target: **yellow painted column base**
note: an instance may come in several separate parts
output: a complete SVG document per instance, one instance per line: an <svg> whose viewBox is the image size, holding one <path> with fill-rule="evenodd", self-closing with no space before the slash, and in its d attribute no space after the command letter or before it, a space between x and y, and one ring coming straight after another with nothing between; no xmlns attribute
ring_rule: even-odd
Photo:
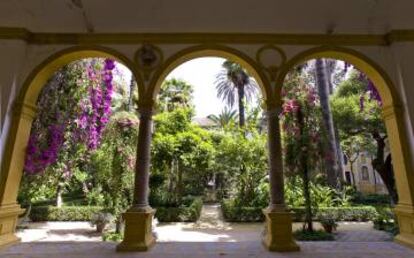
<svg viewBox="0 0 414 258"><path fill-rule="evenodd" d="M405 245L409 247L414 248L414 208L413 206L405 205L400 205L400 204L395 207L394 211L397 217L400 232L394 239L396 242Z"/></svg>
<svg viewBox="0 0 414 258"><path fill-rule="evenodd" d="M21 209L20 205L14 204L10 205L0 205L0 248L2 248L18 242L21 240L15 236L15 229L17 224L18 216L24 213L24 209Z"/></svg>
<svg viewBox="0 0 414 258"><path fill-rule="evenodd" d="M269 251L286 252L298 251L301 249L297 244L293 238L292 231L292 217L291 213L284 211L273 211L268 208L263 210L263 212L266 218L265 227L265 231L263 237L263 244Z"/></svg>
<svg viewBox="0 0 414 258"><path fill-rule="evenodd" d="M116 250L120 252L148 251L155 243L155 239L152 230L152 222L155 210L148 207L144 209L140 210L134 210L132 209L123 214L125 222L124 240L117 246Z"/></svg>

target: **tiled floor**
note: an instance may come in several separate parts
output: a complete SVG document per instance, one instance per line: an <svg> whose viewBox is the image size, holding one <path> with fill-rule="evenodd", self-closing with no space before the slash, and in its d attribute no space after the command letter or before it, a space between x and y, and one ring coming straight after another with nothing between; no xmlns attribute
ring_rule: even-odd
<svg viewBox="0 0 414 258"><path fill-rule="evenodd" d="M172 257L187 258L221 257L236 258L254 257L295 258L326 258L330 257L337 258L414 258L414 250L402 246L392 242L304 242L300 243L301 251L292 253L272 253L265 250L258 241L254 242L225 243L203 242L172 242L158 243L153 249L148 252L140 253L115 253L115 243L95 242L74 242L70 243L42 242L22 243L0 251L0 257L9 258L84 258L97 258L118 257L127 258L131 257L166 258Z"/></svg>

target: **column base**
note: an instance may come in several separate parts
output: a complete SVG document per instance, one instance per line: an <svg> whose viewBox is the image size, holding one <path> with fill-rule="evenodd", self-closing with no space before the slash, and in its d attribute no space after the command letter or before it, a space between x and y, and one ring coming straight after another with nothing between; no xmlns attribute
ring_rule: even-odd
<svg viewBox="0 0 414 258"><path fill-rule="evenodd" d="M397 218L400 231L400 232L394 239L395 242L402 244L409 247L414 248L414 208L413 206L405 205L400 205L400 204L395 207L394 211Z"/></svg>
<svg viewBox="0 0 414 258"><path fill-rule="evenodd" d="M292 229L292 216L290 212L282 211L275 211L268 208L262 210L266 218L265 226L265 230L262 243L268 251L287 252L299 251L300 247L298 246L293 238Z"/></svg>
<svg viewBox="0 0 414 258"><path fill-rule="evenodd" d="M125 221L124 240L115 248L119 252L130 252L147 251L153 247L156 241L152 231L152 222L155 210L149 207L141 209L131 209L122 215Z"/></svg>
<svg viewBox="0 0 414 258"><path fill-rule="evenodd" d="M0 248L8 246L12 244L20 242L19 238L15 236L15 229L17 224L18 216L24 213L24 209L21 209L20 205L16 204L10 205L1 205L0 208Z"/></svg>

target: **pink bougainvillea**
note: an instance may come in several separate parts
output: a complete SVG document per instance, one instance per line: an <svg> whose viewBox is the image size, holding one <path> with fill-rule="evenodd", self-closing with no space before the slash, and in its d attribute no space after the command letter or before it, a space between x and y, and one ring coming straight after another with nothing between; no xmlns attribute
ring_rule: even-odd
<svg viewBox="0 0 414 258"><path fill-rule="evenodd" d="M58 159L60 153L65 146L69 146L78 143L84 143L89 151L96 149L99 145L103 130L110 119L113 89L113 76L112 72L115 67L115 62L110 59L105 59L102 63L93 59L88 61L80 61L78 65L81 67L81 74L74 73L76 84L74 85L69 85L70 79L63 80L59 83L55 84L50 84L50 91L55 91L57 95L68 92L75 96L66 96L66 100L71 104L64 105L58 101L54 100L44 103L54 103L53 107L45 107L43 112L55 112L56 117L49 121L47 127L40 130L32 129L28 144L24 170L29 174L35 174L43 172L49 166L54 164ZM66 170L70 170L70 161L65 165ZM74 107L72 110L64 110L67 106ZM66 89L70 86L72 89ZM71 112L75 114L69 114Z"/></svg>

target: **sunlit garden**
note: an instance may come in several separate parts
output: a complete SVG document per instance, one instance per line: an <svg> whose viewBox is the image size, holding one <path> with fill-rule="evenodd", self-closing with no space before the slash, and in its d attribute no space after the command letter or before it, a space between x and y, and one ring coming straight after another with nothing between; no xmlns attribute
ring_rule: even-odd
<svg viewBox="0 0 414 258"><path fill-rule="evenodd" d="M217 214L213 218L227 224L229 231L252 224L258 239L264 227L260 224L265 218L262 210L269 205L268 122L261 87L245 68L233 61L211 57L214 61L204 77L190 69L182 69L180 78L173 71L161 86L153 116L149 198L150 206L156 209L154 227L209 223L214 227L217 222L205 221L204 211L213 205ZM397 234L398 226L391 208L398 202L386 132L380 113L382 102L374 84L359 70L345 62L328 59L320 59L307 62L290 71L281 90L283 104L279 114L281 131L285 202L295 221L294 235L297 240L310 241L336 241L342 228L348 223L363 223L390 236ZM81 221L90 223L89 231L104 241L122 241L124 225L122 214L131 207L134 197L135 169L139 160L137 152L140 117L137 110L139 86L130 71L123 65L110 59L82 59L68 64L53 75L43 89L38 100L38 114L33 123L26 153L24 172L19 192L18 201L26 210L19 220L20 235L30 234L32 226L38 223L57 222L68 223ZM361 155L369 156L370 174L360 167ZM210 85L195 85L193 77L199 77ZM191 68L191 62L209 62L204 57L183 64ZM206 89L216 100L209 100ZM157 237L162 238L162 233L158 232Z"/></svg>

